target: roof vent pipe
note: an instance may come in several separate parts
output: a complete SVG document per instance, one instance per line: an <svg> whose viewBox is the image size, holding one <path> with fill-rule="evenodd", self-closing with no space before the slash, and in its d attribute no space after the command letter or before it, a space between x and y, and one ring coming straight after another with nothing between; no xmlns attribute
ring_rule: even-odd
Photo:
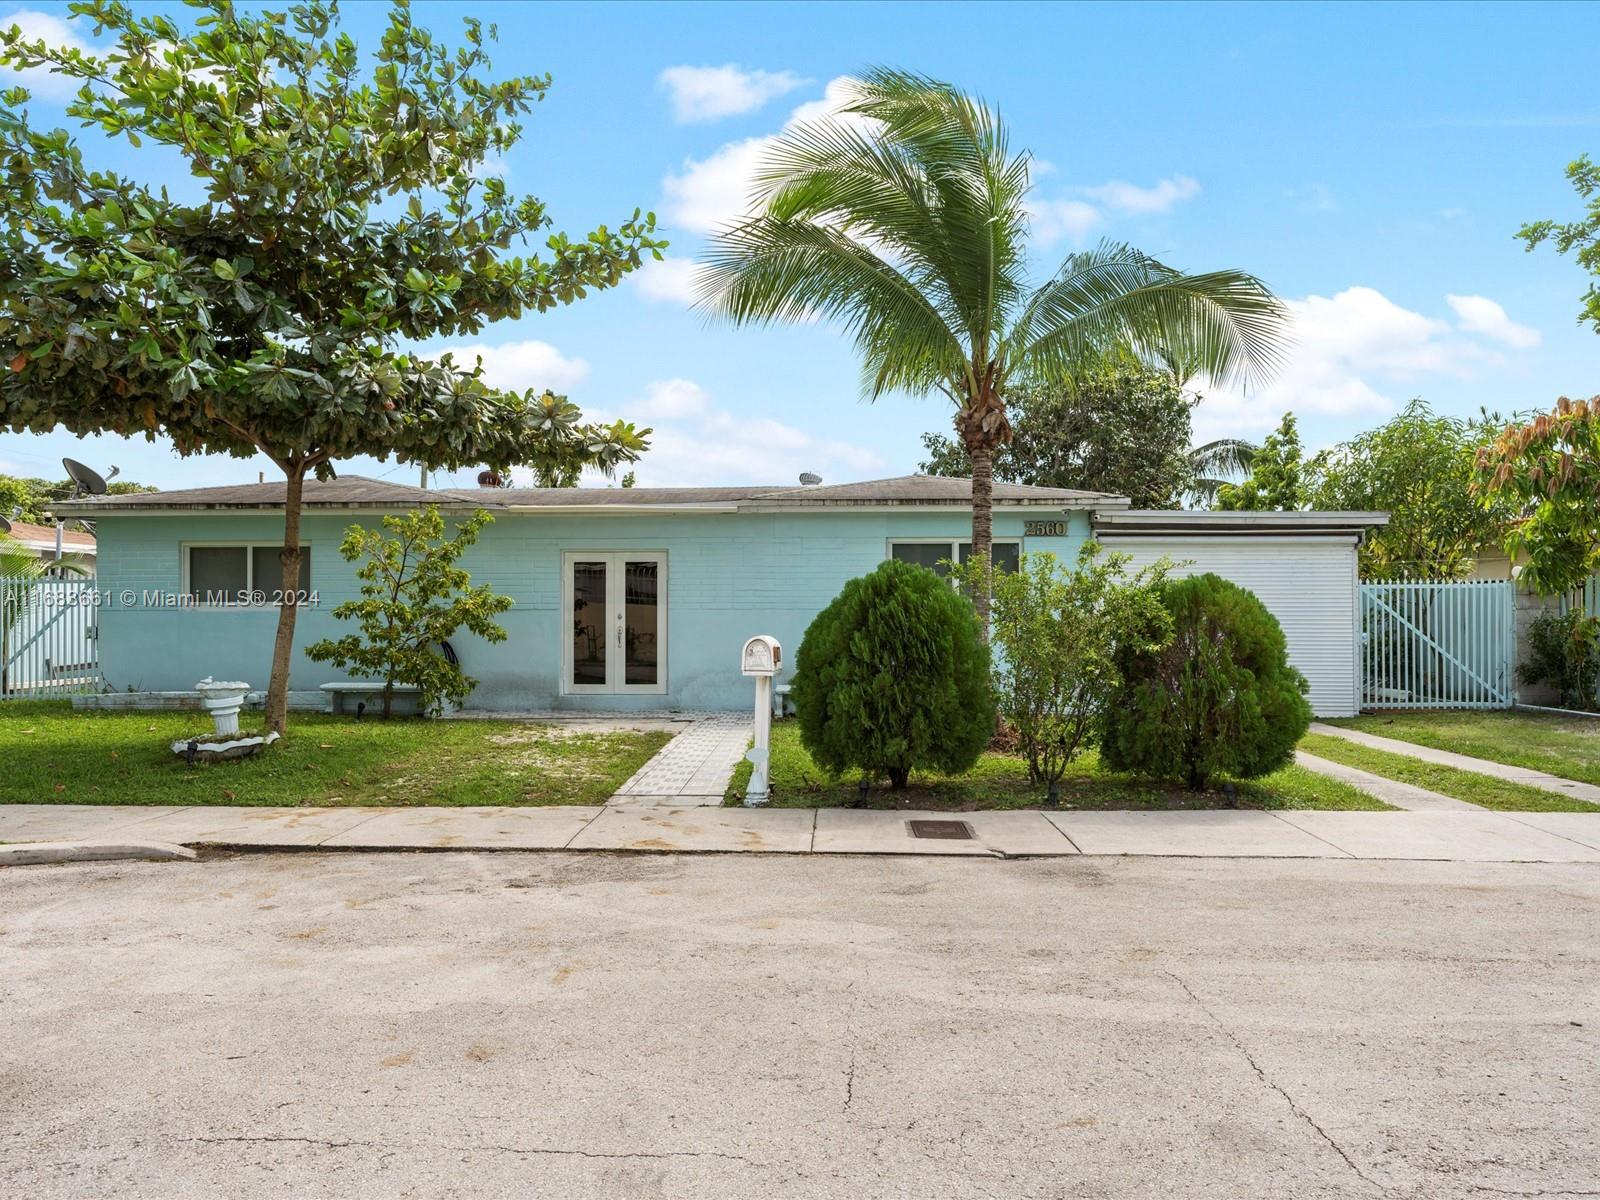
<svg viewBox="0 0 1600 1200"><path fill-rule="evenodd" d="M822 484L822 477L816 473L810 472L804 472L799 475L799 481L802 486L816 486Z"/></svg>

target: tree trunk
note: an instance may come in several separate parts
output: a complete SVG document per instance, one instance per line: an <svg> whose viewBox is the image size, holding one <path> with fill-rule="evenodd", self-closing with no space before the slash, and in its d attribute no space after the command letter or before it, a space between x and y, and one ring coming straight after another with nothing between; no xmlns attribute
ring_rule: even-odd
<svg viewBox="0 0 1600 1200"><path fill-rule="evenodd" d="M282 591L265 712L268 730L283 733L286 726L290 664L298 606L300 565L301 561L300 528L305 467L297 462L287 472L283 545L280 554Z"/></svg>
<svg viewBox="0 0 1600 1200"><path fill-rule="evenodd" d="M980 638L987 645L989 638L991 595L986 576L992 568L992 523L993 449L986 445L970 447L972 466L972 535L971 562L980 563L985 580L972 597L980 622Z"/></svg>
<svg viewBox="0 0 1600 1200"><path fill-rule="evenodd" d="M908 786L909 774L909 767L897 766L891 766L886 769L893 791L903 790Z"/></svg>

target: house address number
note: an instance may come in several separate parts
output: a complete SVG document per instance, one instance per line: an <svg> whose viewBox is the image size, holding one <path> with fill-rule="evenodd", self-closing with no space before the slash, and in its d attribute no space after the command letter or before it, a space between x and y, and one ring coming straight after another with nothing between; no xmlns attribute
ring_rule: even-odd
<svg viewBox="0 0 1600 1200"><path fill-rule="evenodd" d="M1066 521L1024 521L1024 535L1028 537L1064 537L1066 533Z"/></svg>

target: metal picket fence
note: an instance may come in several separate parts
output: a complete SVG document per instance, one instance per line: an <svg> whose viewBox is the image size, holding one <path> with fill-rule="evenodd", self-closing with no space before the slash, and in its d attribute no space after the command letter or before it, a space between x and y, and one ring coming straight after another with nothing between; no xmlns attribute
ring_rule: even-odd
<svg viewBox="0 0 1600 1200"><path fill-rule="evenodd" d="M98 691L103 687L98 654L96 588L93 580L59 579L26 580L0 577L0 700L24 698L51 698Z"/></svg>
<svg viewBox="0 0 1600 1200"><path fill-rule="evenodd" d="M1509 581L1464 581L1460 582L1386 582L1361 584L1362 643L1360 647L1363 708L1373 709L1507 709L1514 703L1515 585Z"/></svg>

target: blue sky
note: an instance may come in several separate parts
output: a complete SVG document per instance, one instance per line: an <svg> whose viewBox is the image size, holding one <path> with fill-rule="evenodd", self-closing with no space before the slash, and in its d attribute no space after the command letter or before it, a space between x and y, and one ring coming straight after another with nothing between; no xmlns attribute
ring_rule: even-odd
<svg viewBox="0 0 1600 1200"><path fill-rule="evenodd" d="M949 429L944 401L906 396L864 405L849 344L827 325L754 331L711 327L683 302L690 265L707 228L736 211L749 165L796 111L817 112L832 82L870 64L889 64L939 76L986 97L1010 122L1014 144L1037 155L1035 239L1041 278L1066 254L1103 236L1128 241L1184 269L1243 268L1258 274L1294 306L1298 343L1275 383L1248 395L1212 391L1196 413L1196 437L1262 434L1293 408L1310 444L1326 445L1378 423L1413 394L1453 413L1548 407L1558 395L1596 393L1596 335L1574 323L1586 276L1548 248L1528 255L1512 235L1524 220L1579 212L1561 171L1577 153L1600 148L1600 107L1591 88L1600 57L1600 17L1584 5L760 5L475 5L500 26L499 69L553 73L554 86L504 167L509 187L546 199L558 227L574 235L652 207L672 244L669 264L569 308L490 326L480 339L491 378L508 386L554 386L597 416L627 416L656 427L656 448L637 469L641 484L782 482L809 468L834 481L914 471L923 431ZM56 475L63 453L166 487L252 479L258 465L218 457L181 461L162 444L0 434L0 471ZM350 4L345 24L363 44L375 41L385 9ZM455 39L460 9L418 2L418 21ZM63 7L34 2L20 19L40 33L59 32ZM127 171L149 171L138 152L99 144L106 160ZM412 469L364 462L348 469L410 480ZM41 125L60 113L47 87L33 101Z"/></svg>

